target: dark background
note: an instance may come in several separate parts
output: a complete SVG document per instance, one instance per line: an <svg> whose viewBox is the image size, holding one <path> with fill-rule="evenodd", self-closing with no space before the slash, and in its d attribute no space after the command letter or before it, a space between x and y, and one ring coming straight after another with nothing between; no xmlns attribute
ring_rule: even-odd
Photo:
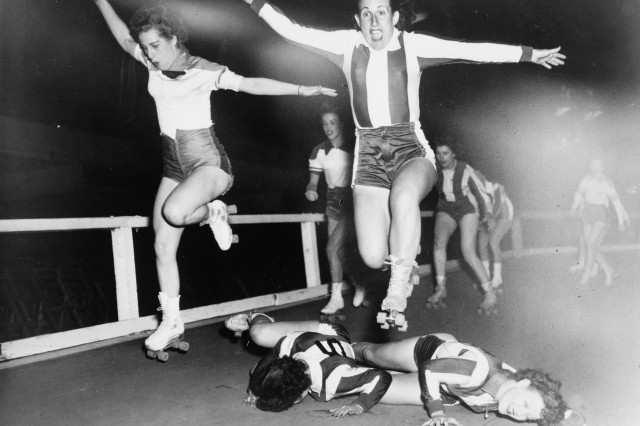
<svg viewBox="0 0 640 426"><path fill-rule="evenodd" d="M638 136L639 5L637 1L552 0L434 0L415 2L419 20L412 29L447 38L529 45L540 49L560 46L568 58L565 66L551 70L531 64L449 65L425 70L420 90L422 126L429 141L448 136L460 144L462 157L493 180L502 182L519 210L567 211L579 179L593 155L602 155L629 212L638 212L638 198L632 188L640 183ZM149 216L161 172L161 155L155 106L146 90L147 71L119 48L92 0L0 0L0 219L134 215ZM212 0L148 1L116 0L111 3L125 22L138 7L165 4L181 16L191 34L187 44L191 53L225 65L238 74L336 88L339 98L263 97L220 90L212 94L212 111L216 132L230 155L236 183L224 201L238 205L240 214L322 212L322 203L308 203L304 197L309 151L323 137L318 114L327 103L334 103L350 118L346 84L340 70L323 59L285 42L239 0ZM209 232L197 227L187 228L179 255L184 293L183 308L304 286L298 224L266 227L238 226L241 243L225 254L218 251ZM8 234L0 236L0 257L19 259L28 269L36 262L53 262L71 257L90 260L90 272L112 292L111 249L107 232ZM302 24L329 29L351 28L354 2L341 0L275 0L275 4ZM149 229L136 232L136 258L142 315L154 311L157 285L153 263L152 234ZM430 262L431 222L424 222L421 263ZM424 209L432 207L433 194L424 201ZM321 248L326 230L319 228ZM323 281L328 276L323 262Z"/></svg>
<svg viewBox="0 0 640 426"><path fill-rule="evenodd" d="M429 69L423 74L421 90L422 124L429 140L448 134L462 145L464 157L490 177L503 182L516 202L525 209L566 207L566 194L572 193L592 151L604 151L610 172L625 186L637 182L637 172L629 161L636 148L638 108L638 5L637 1L439 0L415 2L421 20L412 29L450 38L529 45L544 48L561 45L568 58L566 66L549 71L531 64L479 65L452 65ZM147 71L122 51L112 37L92 0L1 0L0 111L0 172L2 176L0 217L7 218L149 214L159 177L161 160L155 104L146 91ZM320 84L336 88L340 98L260 97L224 91L212 93L212 109L217 132L235 165L236 183L227 199L242 205L241 213L321 211L303 199L308 151L322 137L318 114L324 102L336 102L350 118L347 89L341 72L332 64L280 39L241 0L164 2L181 16L190 32L190 52L223 64L242 75L269 77L301 84ZM278 1L274 2L302 24L330 29L351 27L353 2L340 0ZM115 1L111 4L126 22L137 7L163 4L156 1Z"/></svg>

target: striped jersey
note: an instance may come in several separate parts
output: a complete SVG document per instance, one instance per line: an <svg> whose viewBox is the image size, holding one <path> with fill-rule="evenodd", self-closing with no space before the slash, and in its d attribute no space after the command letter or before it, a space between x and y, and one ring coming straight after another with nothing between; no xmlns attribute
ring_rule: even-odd
<svg viewBox="0 0 640 426"><path fill-rule="evenodd" d="M234 73L224 66L211 62L199 57L190 55L185 48L174 65L176 70L184 71L185 74L173 79L163 74L144 54L141 48L137 44L134 54L134 58L145 65L149 72L148 90L155 101L160 129L163 134L175 139L177 129L187 130L204 129L212 126L210 95L212 91L220 89L229 89L237 92L243 77Z"/></svg>
<svg viewBox="0 0 640 426"><path fill-rule="evenodd" d="M489 198L492 213L495 218L501 215L506 215L511 221L514 217L514 208L511 201L507 195L503 185L493 182L486 181L485 185L483 186Z"/></svg>
<svg viewBox="0 0 640 426"><path fill-rule="evenodd" d="M439 166L437 168L438 175L437 188L440 198L448 202L456 202L468 198L480 211L481 217L485 217L486 213L492 211L487 207L492 206L483 184L473 169L465 162L457 159L455 166L451 169L445 169Z"/></svg>
<svg viewBox="0 0 640 426"><path fill-rule="evenodd" d="M274 359L288 356L306 362L309 367L312 384L309 393L316 400L325 402L334 398L354 394L359 396L352 402L361 405L365 412L378 403L387 390L391 383L391 376L387 371L376 368L360 367L356 365L353 350L349 342L343 336L326 335L314 332L294 332L280 339L269 355L261 360L256 369L264 368Z"/></svg>
<svg viewBox="0 0 640 426"><path fill-rule="evenodd" d="M496 396L501 386L507 382L515 379L515 369L505 363L498 361L495 357L479 348L455 341L457 342L447 342L446 354L442 355L437 350L432 359L417 359L421 384L422 396L429 414L444 410L443 405L452 401L452 397L461 401L475 412L496 411L498 403ZM451 354L451 348L456 349Z"/></svg>
<svg viewBox="0 0 640 426"><path fill-rule="evenodd" d="M340 188L349 187L351 178L351 174L353 159L353 155L344 148L346 147L335 148L329 140L315 146L311 153L309 160L309 172L319 174L324 173L325 179L328 187L333 188L337 187Z"/></svg>
<svg viewBox="0 0 640 426"><path fill-rule="evenodd" d="M358 128L372 128L410 122L420 129L419 87L422 70L432 66L460 61L481 62L508 62L531 61L532 48L488 43L469 43L442 39L422 34L394 30L393 38L384 50L373 50L359 31L355 30L326 31L304 27L294 23L278 10L264 0L254 0L250 7L278 33L286 39L327 58L342 70L347 80L354 122Z"/></svg>

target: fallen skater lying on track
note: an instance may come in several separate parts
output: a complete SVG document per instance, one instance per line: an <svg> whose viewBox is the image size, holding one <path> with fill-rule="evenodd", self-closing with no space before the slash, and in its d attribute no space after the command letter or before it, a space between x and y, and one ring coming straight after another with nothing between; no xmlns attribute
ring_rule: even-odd
<svg viewBox="0 0 640 426"><path fill-rule="evenodd" d="M527 369L517 371L480 348L459 342L451 335L442 333L410 338L382 344L362 342L351 344L348 331L342 326L310 320L274 322L272 318L260 313L238 314L226 321L226 326L234 332L247 331L254 344L273 350L252 367L246 401L265 411L283 411L300 402L308 395L319 401L329 401L340 396L358 395L353 401L330 411L333 416L360 415L378 403L398 405L424 405L431 417L424 425L459 425L455 418L447 417L444 406L462 403L474 411L487 414L491 410L520 421L535 421L539 424L584 425L583 417L568 408L559 392L560 384L541 371Z"/></svg>

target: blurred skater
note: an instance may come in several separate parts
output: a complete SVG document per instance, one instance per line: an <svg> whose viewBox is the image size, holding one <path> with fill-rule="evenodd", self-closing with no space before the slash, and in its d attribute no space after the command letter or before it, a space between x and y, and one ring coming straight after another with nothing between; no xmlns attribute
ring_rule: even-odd
<svg viewBox="0 0 640 426"><path fill-rule="evenodd" d="M604 283L607 287L612 284L614 274L613 270L604 257L600 249L603 240L606 235L612 221L611 206L617 220L618 228L622 233L629 223L629 217L620 199L612 181L604 173L604 166L601 158L593 158L590 163L590 172L583 177L575 194L571 210L571 215L580 219L581 227L578 263L571 270L583 272L579 284L585 285L598 274L598 268L602 269L605 279Z"/></svg>

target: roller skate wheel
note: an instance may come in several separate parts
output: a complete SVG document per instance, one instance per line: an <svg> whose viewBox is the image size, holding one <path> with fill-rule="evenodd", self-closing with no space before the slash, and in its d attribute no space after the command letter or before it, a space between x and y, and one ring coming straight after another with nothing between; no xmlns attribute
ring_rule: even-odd
<svg viewBox="0 0 640 426"><path fill-rule="evenodd" d="M395 326L401 328L407 324L406 321L404 314L397 313L395 317Z"/></svg>
<svg viewBox="0 0 640 426"><path fill-rule="evenodd" d="M168 361L169 355L167 352L162 351L158 351L157 356L159 361L164 362Z"/></svg>
<svg viewBox="0 0 640 426"><path fill-rule="evenodd" d="M237 214L237 212L238 210L236 205L228 205L227 208L227 213L230 214Z"/></svg>
<svg viewBox="0 0 640 426"><path fill-rule="evenodd" d="M239 236L237 234L233 234L232 239L232 244L235 243L239 243Z"/></svg>
<svg viewBox="0 0 640 426"><path fill-rule="evenodd" d="M152 358L150 359L154 359L158 356L157 355L156 351L151 350L147 350L147 357Z"/></svg>
<svg viewBox="0 0 640 426"><path fill-rule="evenodd" d="M370 304L368 300L363 300L363 302L361 304L362 307L368 308Z"/></svg>
<svg viewBox="0 0 640 426"><path fill-rule="evenodd" d="M389 330L388 329L390 328L390 324L385 321L386 322L381 323L380 325L381 329Z"/></svg>
<svg viewBox="0 0 640 426"><path fill-rule="evenodd" d="M189 350L190 346L191 345L187 342L180 342L178 348L180 350L184 352L186 352Z"/></svg>
<svg viewBox="0 0 640 426"><path fill-rule="evenodd" d="M236 338L240 338L242 335L242 331L236 331L235 333L234 331L234 335Z"/></svg>
<svg viewBox="0 0 640 426"><path fill-rule="evenodd" d="M408 327L408 322L404 322L402 326L398 328L398 331L406 332L406 331Z"/></svg>
<svg viewBox="0 0 640 426"><path fill-rule="evenodd" d="M379 312L377 315L376 319L379 324L387 324L387 313L385 312Z"/></svg>

